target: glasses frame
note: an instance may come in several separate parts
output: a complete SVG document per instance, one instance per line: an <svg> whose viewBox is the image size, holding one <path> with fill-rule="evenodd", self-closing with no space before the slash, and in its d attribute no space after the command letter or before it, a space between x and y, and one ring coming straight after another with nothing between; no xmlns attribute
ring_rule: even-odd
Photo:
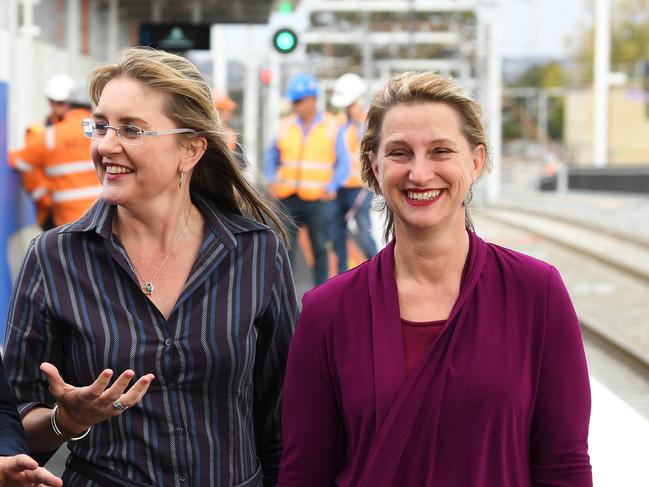
<svg viewBox="0 0 649 487"><path fill-rule="evenodd" d="M130 145L141 145L145 137L151 137L184 133L197 133L194 129L184 128L180 128L160 131L156 130L145 130L130 124L122 124L122 126L128 126L138 130L139 135L134 139L123 136L121 127L114 127L107 124L104 126L107 130L106 134L101 137L93 137L94 129L89 132L85 128L95 126L97 122L92 119L83 119L81 123L84 135L90 139L100 141L105 139L108 134L108 129L114 130L119 140L125 144Z"/></svg>

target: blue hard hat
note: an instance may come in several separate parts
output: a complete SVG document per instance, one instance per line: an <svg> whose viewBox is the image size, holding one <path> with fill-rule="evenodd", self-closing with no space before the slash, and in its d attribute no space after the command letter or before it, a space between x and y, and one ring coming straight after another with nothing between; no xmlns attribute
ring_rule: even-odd
<svg viewBox="0 0 649 487"><path fill-rule="evenodd" d="M293 102L297 101L303 98L311 96L317 96L319 93L319 88L318 83L314 76L309 74L297 74L291 79L286 93L286 97Z"/></svg>

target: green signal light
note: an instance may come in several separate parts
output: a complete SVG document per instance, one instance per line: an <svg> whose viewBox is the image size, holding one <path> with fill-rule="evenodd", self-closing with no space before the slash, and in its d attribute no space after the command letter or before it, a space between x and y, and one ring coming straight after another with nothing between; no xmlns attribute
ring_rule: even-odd
<svg viewBox="0 0 649 487"><path fill-rule="evenodd" d="M293 8L292 4L290 0L282 0L279 5L278 11L280 14L287 15L292 13L293 9Z"/></svg>
<svg viewBox="0 0 649 487"><path fill-rule="evenodd" d="M273 37L273 45L275 49L281 53L289 53L293 51L297 47L298 43L297 34L291 29L287 28L283 28L276 31Z"/></svg>
<svg viewBox="0 0 649 487"><path fill-rule="evenodd" d="M287 32L282 32L277 38L277 45L280 50L284 51L288 51L292 49L295 45L296 41L295 37L291 34Z"/></svg>

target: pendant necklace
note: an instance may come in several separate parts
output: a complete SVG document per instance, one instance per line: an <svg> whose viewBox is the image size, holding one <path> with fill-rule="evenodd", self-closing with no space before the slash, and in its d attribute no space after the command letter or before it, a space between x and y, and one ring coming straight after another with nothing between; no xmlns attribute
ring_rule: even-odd
<svg viewBox="0 0 649 487"><path fill-rule="evenodd" d="M145 280L144 278L128 255L128 251L126 254L129 263L134 270L138 277L139 281L145 282L143 284L139 284L145 294L149 295L153 294L155 287L154 282L157 276L166 263L175 245L182 237L188 227L188 222L191 211L191 204L187 215L184 227L172 245L170 249L161 262L150 280ZM115 221L115 226L116 232L123 246L123 242L119 231L119 227L117 221Z"/></svg>

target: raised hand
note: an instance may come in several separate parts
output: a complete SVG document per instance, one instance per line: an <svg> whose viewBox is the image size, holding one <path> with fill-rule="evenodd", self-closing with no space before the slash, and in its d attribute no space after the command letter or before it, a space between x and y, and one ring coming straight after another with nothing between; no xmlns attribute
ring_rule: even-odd
<svg viewBox="0 0 649 487"><path fill-rule="evenodd" d="M72 435L76 435L98 423L107 419L121 414L128 408L138 403L147 391L154 378L153 374L147 374L141 377L126 391L128 386L135 374L133 370L126 370L108 387L113 374L113 370L105 369L94 382L88 386L82 387L76 387L65 382L54 365L44 362L39 369L46 374L49 384L49 390L58 404L57 421L61 429Z"/></svg>
<svg viewBox="0 0 649 487"><path fill-rule="evenodd" d="M6 457L0 457L0 487L19 487L28 486L61 487L63 481L44 468L38 466L37 462L27 455L21 454L16 456Z"/></svg>

